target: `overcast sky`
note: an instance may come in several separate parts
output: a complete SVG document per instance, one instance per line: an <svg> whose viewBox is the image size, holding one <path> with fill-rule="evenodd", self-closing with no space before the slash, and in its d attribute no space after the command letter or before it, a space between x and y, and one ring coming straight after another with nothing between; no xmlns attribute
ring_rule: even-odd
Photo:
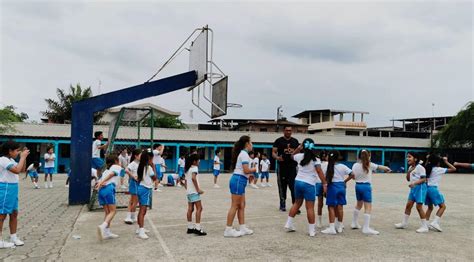
<svg viewBox="0 0 474 262"><path fill-rule="evenodd" d="M369 111L368 122L370 126L390 125L389 119L432 115L432 102L435 115L452 115L474 98L472 58L472 21L473 7L470 1L463 2L389 1L379 2L257 3L212 3L137 1L103 1L98 3L77 1L48 2L10 1L1 0L1 71L0 106L12 104L35 120L39 120L41 111L46 109L45 98L56 97L56 88L65 88L76 83L93 88L94 94L109 92L142 83L150 77L195 28L208 24L215 32L214 60L229 76L229 102L244 104L243 109L229 109L228 118L274 118L279 104L284 106L284 116L290 117L304 110L326 108ZM209 120L192 106L189 92L182 90L146 100L171 110L181 112L185 121L200 122ZM163 77L187 71L187 53L183 54L159 76ZM190 119L190 109L195 117Z"/></svg>

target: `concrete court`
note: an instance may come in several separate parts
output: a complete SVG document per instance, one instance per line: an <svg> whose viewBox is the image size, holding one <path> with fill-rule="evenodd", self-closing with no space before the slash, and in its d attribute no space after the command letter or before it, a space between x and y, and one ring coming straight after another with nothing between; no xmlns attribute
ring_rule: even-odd
<svg viewBox="0 0 474 262"><path fill-rule="evenodd" d="M105 261L229 261L234 260L261 261L370 260L435 260L474 261L474 254L472 250L474 235L474 227L472 223L474 216L474 200L473 175L451 174L443 178L440 189L446 197L447 209L441 222L444 232L440 233L431 231L425 234L418 234L414 231L419 225L418 213L413 209L409 228L404 230L396 230L393 225L401 220L408 191L408 187L403 174L378 174L373 178L374 200L372 226L382 233L377 236L365 236L359 231L349 229L355 199L353 180L348 186L348 204L345 208L345 231L335 236L329 236L319 233L314 239L306 235L307 225L305 211L296 218L297 232L287 233L282 229L288 214L278 211L278 192L274 174L271 178L273 187L255 190L247 187L246 224L255 231L254 235L231 239L223 237L226 216L230 203L228 188L229 173L220 176L220 189L212 189L212 175L202 174L200 180L205 193L202 197L204 209L202 223L208 235L203 237L186 234L186 202L184 189L164 187L163 192L153 193L154 208L148 212L145 227L151 231L149 240L141 240L135 237L136 225L127 225L122 222L126 211L119 211L112 225L113 232L120 235L120 239L101 241L97 239L96 228L102 220L103 212L88 212L86 208L76 206L64 208L63 214L70 214L72 225L66 218L51 226L50 230L70 232L66 235L58 233L46 239L47 234L28 236L27 246L33 241L36 247L40 247L42 242L53 239L54 245L45 256L33 257L25 252L29 247L20 247L10 251L0 250L0 258L42 260L81 261L88 260ZM33 194L38 194L39 198L44 198L41 194L65 194L58 200L66 202L67 193L64 187L37 190L31 189L30 184L21 188L21 203L25 202L25 195L29 199L37 199ZM39 220L29 216L35 216L35 212L28 212L20 220L20 236L26 231L24 221ZM323 212L324 224L328 224L326 208ZM72 235L80 235L82 239L74 239ZM288 209L291 202L288 198Z"/></svg>

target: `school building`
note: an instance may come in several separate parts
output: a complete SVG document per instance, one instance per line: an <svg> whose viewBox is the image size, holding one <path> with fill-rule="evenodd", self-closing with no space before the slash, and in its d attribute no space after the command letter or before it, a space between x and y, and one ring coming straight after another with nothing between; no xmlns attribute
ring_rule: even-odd
<svg viewBox="0 0 474 262"><path fill-rule="evenodd" d="M222 171L230 171L231 151L233 144L241 135L250 135L254 144L254 150L268 155L271 162L271 171L278 167L271 157L272 143L278 138L282 136L282 132L223 131L219 130L167 129L154 128L154 140L150 141L150 129L145 127L140 129L140 141L138 137L136 127L123 127L119 130L115 144L115 151L127 146L129 151L135 148L149 147L153 144L158 143L165 145L167 172L175 172L179 155L184 152L196 151L201 155L200 172L212 172L214 153L217 148L221 150ZM395 171L402 171L407 169L405 159L408 151L425 152L429 150L430 140L426 138L382 137L342 135L319 133L310 134L294 133L293 136L301 142L306 138L312 138L320 150L339 150L342 156L342 162L351 167L357 159L357 155L360 150L365 149L372 151L372 162L386 165ZM48 146L53 146L56 156L56 171L60 173L69 171L70 157L70 142L71 126L67 124L27 123L15 123L15 130L0 135L0 143L9 140L16 141L32 150L27 162L38 161L43 162L43 156ZM106 141L109 131L109 125L95 125L93 131L103 131Z"/></svg>

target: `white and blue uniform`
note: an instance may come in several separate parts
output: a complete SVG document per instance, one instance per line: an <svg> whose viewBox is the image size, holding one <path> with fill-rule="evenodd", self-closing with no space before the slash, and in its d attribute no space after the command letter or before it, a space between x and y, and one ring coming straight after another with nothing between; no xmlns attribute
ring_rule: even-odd
<svg viewBox="0 0 474 262"><path fill-rule="evenodd" d="M157 179L161 181L163 177L163 175L161 171L161 160L162 162L161 152L155 149L155 150L151 151L153 152L153 157L152 161L155 167L155 169L157 173Z"/></svg>
<svg viewBox="0 0 474 262"><path fill-rule="evenodd" d="M54 153L50 154L49 153L45 153L44 156L45 165L44 166L44 173L47 174L53 174L54 172L55 164L55 160L56 156Z"/></svg>
<svg viewBox="0 0 474 262"><path fill-rule="evenodd" d="M430 175L427 180L427 193L425 201L426 206L427 205L434 205L439 206L439 205L444 203L445 202L444 197L438 189L439 183L441 181L442 175L448 173L448 168L434 167L433 168Z"/></svg>
<svg viewBox="0 0 474 262"><path fill-rule="evenodd" d="M426 183L421 183L411 188L409 193L408 200L411 201L415 202L418 204L423 204L425 201L427 191L427 187ZM426 178L426 172L425 168L421 165L417 164L415 168L411 171L410 176L410 183L412 183L416 182L421 179Z"/></svg>
<svg viewBox="0 0 474 262"><path fill-rule="evenodd" d="M316 196L319 197L323 197L324 193L322 182L318 175L318 181L315 186L316 188ZM327 161L322 161L321 164L321 169L324 175L326 174L328 163Z"/></svg>
<svg viewBox="0 0 474 262"><path fill-rule="evenodd" d="M371 162L369 166L368 171L365 171L362 162L358 162L353 165L352 170L356 184L355 188L357 201L363 201L368 203L372 203L372 190L371 183L372 173L377 170L378 166L377 164Z"/></svg>
<svg viewBox="0 0 474 262"><path fill-rule="evenodd" d="M155 176L153 169L151 166L147 166L144 171L143 177L138 187L138 196L139 204L142 206L150 206L153 185L153 181L152 177Z"/></svg>
<svg viewBox="0 0 474 262"><path fill-rule="evenodd" d="M270 164L271 164L269 160L267 159L263 159L260 161L261 169L261 176L262 180L264 178L268 179L269 177L269 172Z"/></svg>
<svg viewBox="0 0 474 262"><path fill-rule="evenodd" d="M92 147L92 168L96 169L97 170L101 170L104 165L104 161L100 158L100 151L101 141L97 139L93 142Z"/></svg>
<svg viewBox="0 0 474 262"><path fill-rule="evenodd" d="M200 201L200 196L195 187L192 179L195 172L196 176L196 181L199 187L198 171L198 167L196 166L191 166L185 176L186 177L187 197L188 203L192 203Z"/></svg>
<svg viewBox="0 0 474 262"><path fill-rule="evenodd" d="M137 177L137 172L139 163L137 161L133 161L127 166L127 170L133 175L131 176L129 176L129 181L128 179L129 187L129 193L132 195L137 195L138 189L138 182L133 178L131 177Z"/></svg>
<svg viewBox="0 0 474 262"><path fill-rule="evenodd" d="M231 194L240 195L244 195L245 193L245 189L247 185L249 175L245 173L243 169L243 165L249 165L251 160L249 154L248 156L248 152L244 149L239 153L234 171L229 183L229 186Z"/></svg>
<svg viewBox="0 0 474 262"><path fill-rule="evenodd" d="M127 168L130 162L130 156L126 155L120 154L118 158L119 158L120 165L121 165L123 169L122 170L121 175L120 173L120 177L124 177L125 175L125 168Z"/></svg>
<svg viewBox="0 0 474 262"><path fill-rule="evenodd" d="M0 214L4 215L13 213L14 211L18 211L18 183L19 179L18 175L10 171L14 167L18 164L12 159L4 156L5 157L0 157Z"/></svg>
<svg viewBox="0 0 474 262"><path fill-rule="evenodd" d="M167 177L167 185L170 186L176 186L178 179L180 178L178 174L168 174Z"/></svg>
<svg viewBox="0 0 474 262"><path fill-rule="evenodd" d="M346 186L344 181L344 177L351 174L352 170L343 164L334 164L334 173L332 181L328 182L327 194L326 199L326 205L328 206L347 205L346 196ZM326 178L327 176L327 169L326 171Z"/></svg>
<svg viewBox="0 0 474 262"><path fill-rule="evenodd" d="M112 165L110 168L105 171L100 180L101 181L105 180L105 179L111 175L112 175L112 178L111 178L105 182L103 186L99 189L98 196L99 204L103 206L104 205L115 205L116 202L115 197L115 188L117 184L118 186L120 174L122 169L122 167L118 165Z"/></svg>
<svg viewBox="0 0 474 262"><path fill-rule="evenodd" d="M220 172L220 159L218 155L215 155L214 159L213 170L213 175L215 176L219 176ZM217 161L217 165L216 163Z"/></svg>
<svg viewBox="0 0 474 262"><path fill-rule="evenodd" d="M30 164L27 169L27 174L32 178L37 178L38 176L38 172L37 168L34 167L34 164ZM38 165L41 166L41 163ZM69 172L68 175L69 177Z"/></svg>
<svg viewBox="0 0 474 262"><path fill-rule="evenodd" d="M178 174L181 179L185 174L184 170L185 166L185 159L181 158L178 161Z"/></svg>
<svg viewBox="0 0 474 262"><path fill-rule="evenodd" d="M255 168L256 168L256 170L253 174L254 178L257 179L259 178L259 159L258 157L254 157L256 158L252 159L252 166L250 167Z"/></svg>
<svg viewBox="0 0 474 262"><path fill-rule="evenodd" d="M312 160L307 164L303 166L300 164L304 157L304 153L300 153L293 156L293 160L298 163L298 170L297 175L295 179L294 190L294 194L296 199L303 199L306 201L315 201L316 192L316 188L315 186L319 178L315 168L321 165L320 159L316 159L316 161Z"/></svg>

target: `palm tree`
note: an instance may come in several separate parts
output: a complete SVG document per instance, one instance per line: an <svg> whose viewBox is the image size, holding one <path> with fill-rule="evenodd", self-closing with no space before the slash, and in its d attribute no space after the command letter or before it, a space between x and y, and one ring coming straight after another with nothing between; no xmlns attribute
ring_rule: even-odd
<svg viewBox="0 0 474 262"><path fill-rule="evenodd" d="M48 121L55 123L69 123L72 118L72 104L75 102L92 97L93 96L92 91L90 87L83 89L79 83L75 85L77 86L70 85L69 89L67 94L66 91L58 88L56 91L58 100L50 99L51 98L45 99L48 106L47 110L42 112L43 115L48 118ZM94 115L94 121L98 120L102 116L99 112Z"/></svg>

